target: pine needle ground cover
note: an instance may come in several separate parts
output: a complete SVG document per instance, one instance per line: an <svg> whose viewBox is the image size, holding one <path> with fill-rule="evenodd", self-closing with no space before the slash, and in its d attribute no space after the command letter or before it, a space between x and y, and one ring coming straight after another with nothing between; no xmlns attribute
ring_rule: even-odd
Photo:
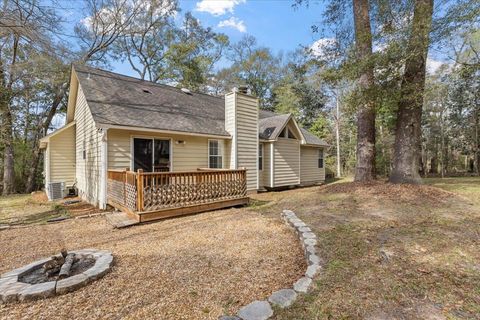
<svg viewBox="0 0 480 320"><path fill-rule="evenodd" d="M315 280L314 289L296 302L292 308L276 313L277 319L480 319L480 178L451 178L447 179L426 179L423 186L392 185L382 182L363 185L349 182L282 192L257 195L257 210L268 216L274 217L279 208L289 208L314 229L319 241L319 252L324 261L324 270Z"/></svg>
<svg viewBox="0 0 480 320"><path fill-rule="evenodd" d="M115 258L113 268L105 277L69 294L33 302L0 305L0 319L215 319L224 314L235 314L240 307L258 299L264 299L275 291L292 285L305 271L303 252L294 233L279 220L266 217L248 208L215 211L122 229L113 229L103 217L69 220L53 224L39 224L0 230L0 274L58 252L63 248L70 250L89 248L110 250Z"/></svg>

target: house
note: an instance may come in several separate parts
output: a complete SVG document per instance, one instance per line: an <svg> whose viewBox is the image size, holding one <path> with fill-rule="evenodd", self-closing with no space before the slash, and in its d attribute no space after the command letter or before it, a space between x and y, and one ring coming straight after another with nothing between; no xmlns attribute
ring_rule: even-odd
<svg viewBox="0 0 480 320"><path fill-rule="evenodd" d="M51 188L53 182L64 182L65 186L75 186L83 199L102 208L109 203L133 214L144 213L144 220L156 218L146 212L163 212L162 217L177 214L204 210L245 203L249 192L290 186L314 184L324 181L325 173L323 156L326 143L299 126L290 114L277 114L259 109L258 99L241 90L235 90L221 98L146 81L94 68L74 65L71 72L70 87L65 126L41 139L41 147L44 151L44 172L46 189Z"/></svg>

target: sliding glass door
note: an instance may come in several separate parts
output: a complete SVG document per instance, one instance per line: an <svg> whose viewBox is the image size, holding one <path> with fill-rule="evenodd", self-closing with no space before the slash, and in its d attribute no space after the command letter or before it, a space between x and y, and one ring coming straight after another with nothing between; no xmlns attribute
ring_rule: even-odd
<svg viewBox="0 0 480 320"><path fill-rule="evenodd" d="M139 138L134 138L133 140L134 148L133 146L134 171L141 169L146 172L166 172L170 171L171 165L170 140L161 139Z"/></svg>

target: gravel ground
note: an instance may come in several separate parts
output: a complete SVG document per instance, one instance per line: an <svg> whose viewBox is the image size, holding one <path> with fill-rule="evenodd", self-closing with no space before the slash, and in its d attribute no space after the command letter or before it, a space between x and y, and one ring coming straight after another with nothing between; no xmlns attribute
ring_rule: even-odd
<svg viewBox="0 0 480 320"><path fill-rule="evenodd" d="M35 302L0 305L0 319L7 319L217 319L219 315L235 313L240 307L257 299L265 299L274 291L290 286L304 272L303 254L294 234L278 220L265 217L246 208L216 211L117 230L112 228L103 217L67 221L51 225L39 225L0 231L0 273L4 272L58 252L63 247L70 249L94 248L111 250L115 258L115 265L110 273L103 278L73 293Z"/></svg>

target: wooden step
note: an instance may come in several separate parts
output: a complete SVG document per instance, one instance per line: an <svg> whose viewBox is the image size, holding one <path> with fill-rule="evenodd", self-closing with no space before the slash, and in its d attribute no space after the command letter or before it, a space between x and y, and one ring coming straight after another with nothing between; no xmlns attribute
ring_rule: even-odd
<svg viewBox="0 0 480 320"><path fill-rule="evenodd" d="M110 213L105 215L105 216L107 220L113 227L118 228L122 228L127 227L138 224L140 222L139 221L129 216L127 213L123 212L114 212Z"/></svg>

